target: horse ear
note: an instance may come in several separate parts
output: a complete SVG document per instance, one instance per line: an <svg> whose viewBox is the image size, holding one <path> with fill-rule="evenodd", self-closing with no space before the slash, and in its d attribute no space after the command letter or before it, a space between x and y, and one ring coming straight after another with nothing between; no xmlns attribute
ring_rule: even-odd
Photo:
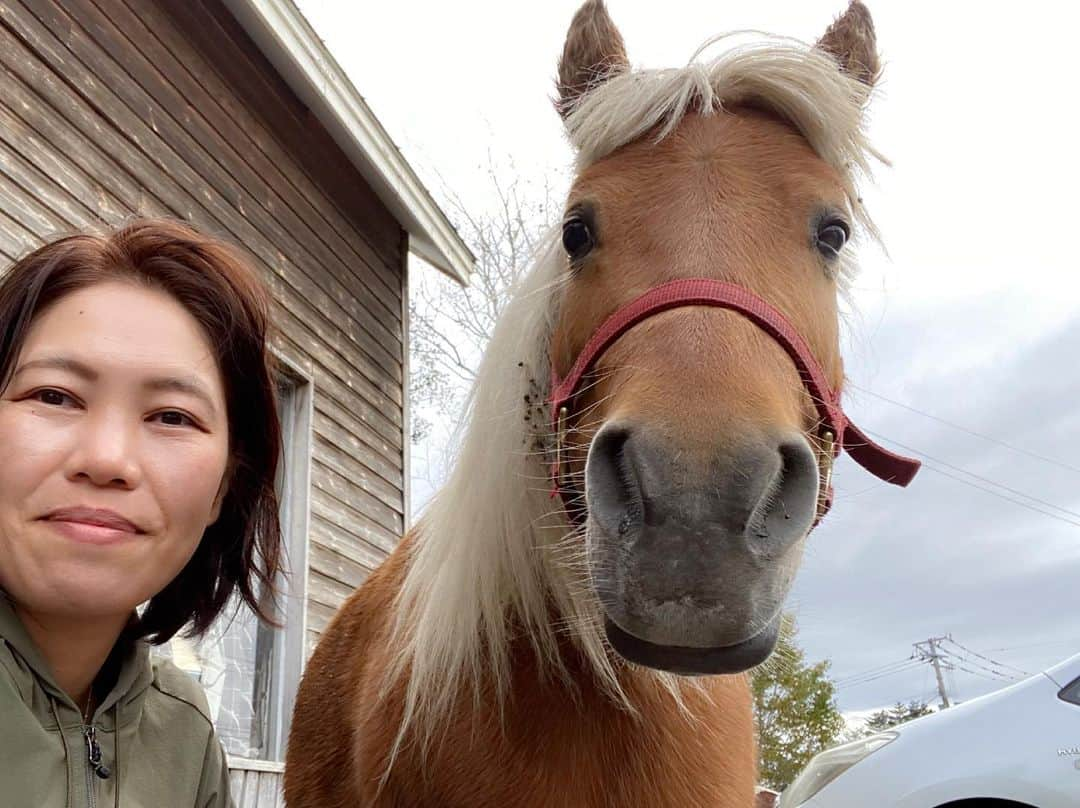
<svg viewBox="0 0 1080 808"><path fill-rule="evenodd" d="M587 0L576 13L570 25L563 51L558 67L558 87L559 97L557 108L563 117L567 116L575 104L585 93L611 76L627 69L629 65L622 36L608 14L603 0Z"/></svg>
<svg viewBox="0 0 1080 808"><path fill-rule="evenodd" d="M876 47L876 37L870 12L864 4L858 0L852 0L846 12L833 22L815 46L834 57L840 65L841 70L869 86L873 86L880 72L880 63Z"/></svg>

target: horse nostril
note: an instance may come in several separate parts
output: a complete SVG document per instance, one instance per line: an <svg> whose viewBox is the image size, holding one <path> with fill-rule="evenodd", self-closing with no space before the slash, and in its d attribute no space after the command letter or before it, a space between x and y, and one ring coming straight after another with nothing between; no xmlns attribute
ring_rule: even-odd
<svg viewBox="0 0 1080 808"><path fill-rule="evenodd" d="M692 554L719 552L732 540L757 554L769 556L782 552L807 533L816 512L818 485L817 459L806 440L797 435L781 442L764 441L746 446L740 452L718 454L710 467L679 466L680 453L650 442L646 433L623 424L610 424L601 429L590 446L586 467L586 493L588 513L601 535L629 543L640 550L655 543L668 554L678 555L685 544Z"/></svg>
<svg viewBox="0 0 1080 808"><path fill-rule="evenodd" d="M800 437L781 444L778 448L781 460L781 468L771 485L767 487L748 528L748 533L758 540L759 547L766 551L781 551L804 535L812 523L816 510L818 494L818 471L817 462L813 452L805 440Z"/></svg>
<svg viewBox="0 0 1080 808"><path fill-rule="evenodd" d="M591 516L607 534L626 537L638 529L642 521L642 498L632 453L631 439L632 431L624 426L608 425L595 437L589 450L586 471L588 509Z"/></svg>

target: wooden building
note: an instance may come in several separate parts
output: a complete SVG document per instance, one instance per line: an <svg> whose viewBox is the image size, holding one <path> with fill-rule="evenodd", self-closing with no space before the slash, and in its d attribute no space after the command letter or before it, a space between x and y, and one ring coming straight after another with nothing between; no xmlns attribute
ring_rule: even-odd
<svg viewBox="0 0 1080 808"><path fill-rule="evenodd" d="M281 491L291 570L284 587L283 632L268 632L240 613L200 646L180 644L165 650L205 683L233 768L237 805L278 805L278 786L292 700L304 660L339 604L395 546L408 515L407 278L410 251L462 282L471 270L472 256L368 107L290 0L0 0L0 256L5 264L57 234L120 222L136 213L180 217L243 246L256 260L273 291L280 334L275 346L286 370L280 383L287 444Z"/></svg>

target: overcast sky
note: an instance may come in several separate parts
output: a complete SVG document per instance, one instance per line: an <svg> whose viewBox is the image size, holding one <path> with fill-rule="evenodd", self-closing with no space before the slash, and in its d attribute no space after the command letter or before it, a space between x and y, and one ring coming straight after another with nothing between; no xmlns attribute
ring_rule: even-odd
<svg viewBox="0 0 1080 808"><path fill-rule="evenodd" d="M844 345L852 388L846 407L856 424L933 457L907 492L877 482L845 458L837 469L838 500L827 522L813 535L791 601L800 621L802 645L811 659L829 657L838 680L908 658L914 642L950 632L964 647L1021 670L1036 671L1080 650L1080 267L1077 262L1080 162L1075 138L1076 14L1056 2L1028 2L1001 12L979 2L871 2L886 74L872 111L871 137L894 165L881 168L862 196L885 237L889 255L865 247ZM488 202L482 171L490 154L508 172L538 185L548 176L562 190L572 155L551 105L554 66L577 2L509 3L504 0L357 4L349 0L301 0L301 8L436 197L448 188L479 210ZM733 0L723 2L607 0L635 66L660 67L682 64L710 35L748 27L814 41L843 6L843 0ZM925 665L840 687L839 706L852 712L907 698L932 698L933 678ZM999 686L985 660L970 656L946 677L952 699L965 700ZM881 399L878 395L1045 458L1022 454ZM1024 498L990 484L994 482L1044 501L1026 503L1060 520L1004 500Z"/></svg>

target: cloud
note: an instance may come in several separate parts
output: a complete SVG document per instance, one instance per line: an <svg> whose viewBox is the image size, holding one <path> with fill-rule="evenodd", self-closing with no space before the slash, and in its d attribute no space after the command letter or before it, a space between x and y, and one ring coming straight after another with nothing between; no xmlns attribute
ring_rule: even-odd
<svg viewBox="0 0 1080 808"><path fill-rule="evenodd" d="M927 453L926 466L907 491L875 482L850 461L840 463L836 476L838 494L833 513L812 537L792 598L800 615L801 640L810 658L832 657L838 678L904 658L914 642L949 632L970 648L1022 646L1038 639L1062 639L1056 648L1043 647L1002 661L1033 671L1080 649L1080 632L1075 627L1075 582L1080 579L1080 527L1001 499L1007 496L1079 524L1080 518L992 486L990 480L1080 514L1080 473L1025 455L856 391L848 411L857 424ZM1080 407L1080 375L1074 371L1080 339L1080 317L1028 344L1003 345L990 339L960 362L944 362L949 370L937 370L933 358L948 353L948 346L911 330L911 322L899 321L877 334L876 346L885 367L919 369L902 381L904 402L974 431L1080 468ZM923 687L924 672L916 670L841 691L840 704L846 709L860 709L904 697ZM960 322L985 322L986 301L975 300L970 308L949 311ZM981 693L995 684L956 672L964 690ZM957 476L994 493L963 484Z"/></svg>

